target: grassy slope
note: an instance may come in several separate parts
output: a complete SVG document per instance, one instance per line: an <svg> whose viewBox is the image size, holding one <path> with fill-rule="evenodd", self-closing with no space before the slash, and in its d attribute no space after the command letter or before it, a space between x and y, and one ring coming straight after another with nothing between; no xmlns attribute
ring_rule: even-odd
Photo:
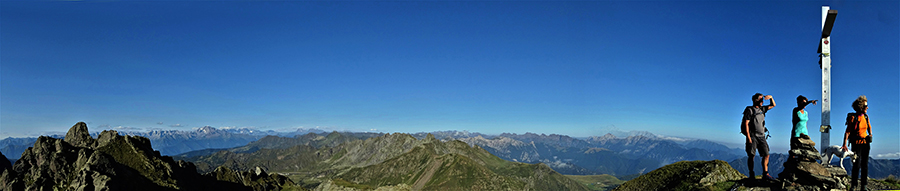
<svg viewBox="0 0 900 191"><path fill-rule="evenodd" d="M711 161L682 161L674 163L652 171L646 174L626 182L615 190L656 190L660 189L679 190L712 190L729 187L733 182L727 181L701 188L700 185L694 185L711 172L723 173L716 167L724 167L731 168L728 164L723 161L717 160ZM735 171L733 173L737 173L736 170L729 169Z"/></svg>
<svg viewBox="0 0 900 191"><path fill-rule="evenodd" d="M614 176L605 174L603 175L565 175L565 176L578 182L583 184L591 190L600 191L610 190L624 183L625 181L619 179Z"/></svg>
<svg viewBox="0 0 900 191"><path fill-rule="evenodd" d="M359 168L355 168L340 176L342 179L373 187L401 184L412 185L423 176L431 165L439 164L439 167L423 189L427 190L465 189L470 190L501 190L508 189L519 190L523 189L544 190L588 190L583 185L556 172L545 165L539 164L530 164L506 161L499 158L478 147L470 147L465 143L457 141L450 141L445 143L437 142L431 142L415 148L408 152L379 164Z"/></svg>

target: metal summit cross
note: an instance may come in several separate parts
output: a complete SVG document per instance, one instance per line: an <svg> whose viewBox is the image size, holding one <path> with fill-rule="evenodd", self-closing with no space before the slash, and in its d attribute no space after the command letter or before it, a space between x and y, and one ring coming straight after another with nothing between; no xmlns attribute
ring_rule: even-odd
<svg viewBox="0 0 900 191"><path fill-rule="evenodd" d="M818 53L820 53L820 57L819 62L822 74L822 120L820 128L821 136L821 151L824 151L826 147L830 147L830 130L831 128L830 123L831 101L831 55L830 48L831 44L830 40L830 36L835 19L837 14L837 10L830 10L830 6L822 6L822 33L820 41Z"/></svg>

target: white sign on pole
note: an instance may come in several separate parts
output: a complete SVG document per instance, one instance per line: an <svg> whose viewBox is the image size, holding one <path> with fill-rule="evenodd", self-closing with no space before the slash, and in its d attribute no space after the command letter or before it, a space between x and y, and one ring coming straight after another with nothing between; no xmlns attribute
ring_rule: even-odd
<svg viewBox="0 0 900 191"><path fill-rule="evenodd" d="M837 12L837 10L830 10L830 6L822 6L822 34L819 46L820 60L820 64L822 75L822 120L820 128L821 136L821 150L824 151L826 147L830 146L830 133L831 125L830 127L831 97L831 53L830 49L831 43L830 35Z"/></svg>

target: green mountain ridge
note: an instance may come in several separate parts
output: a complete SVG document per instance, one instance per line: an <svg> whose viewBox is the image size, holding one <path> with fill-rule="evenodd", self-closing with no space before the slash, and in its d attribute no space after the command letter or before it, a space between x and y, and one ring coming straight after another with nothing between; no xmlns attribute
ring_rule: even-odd
<svg viewBox="0 0 900 191"><path fill-rule="evenodd" d="M503 160L478 147L469 147L466 143L459 141L450 141L446 142L430 142L414 148L409 152L376 165L353 169L339 176L342 179L372 186L381 186L403 184L413 185L413 189L438 190L456 189L473 190L583 190L587 189L576 182L557 173L544 164L532 164L520 163ZM402 172L400 173L387 173L386 177L383 172Z"/></svg>
<svg viewBox="0 0 900 191"><path fill-rule="evenodd" d="M241 152L237 149L222 150L210 155L187 157L183 159L195 162L201 171L208 171L214 166L223 166L235 169L244 170L252 166L261 166L271 171L287 174L303 186L309 188L348 189L403 188L433 190L588 190L585 186L556 172L544 164L530 164L506 161L477 146L470 146L464 142L455 140L443 142L430 135L422 139L418 139L408 134L397 133L383 135L362 140L355 140L341 137L346 135L332 133L327 136L316 136L294 137L305 141L278 139L268 139L277 142L255 144L276 145L304 143L286 148L261 149L251 152ZM327 146L315 147L309 145L320 145L324 142L330 142L332 146L341 141L345 141L332 147Z"/></svg>

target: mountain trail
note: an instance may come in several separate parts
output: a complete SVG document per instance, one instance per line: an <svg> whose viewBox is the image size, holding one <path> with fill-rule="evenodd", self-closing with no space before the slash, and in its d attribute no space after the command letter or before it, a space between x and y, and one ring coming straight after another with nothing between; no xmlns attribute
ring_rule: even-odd
<svg viewBox="0 0 900 191"><path fill-rule="evenodd" d="M415 182L413 186L413 190L422 190L425 185L432 177L437 170L442 164L442 161L439 159L435 159L431 166L428 167L422 177L421 177Z"/></svg>

